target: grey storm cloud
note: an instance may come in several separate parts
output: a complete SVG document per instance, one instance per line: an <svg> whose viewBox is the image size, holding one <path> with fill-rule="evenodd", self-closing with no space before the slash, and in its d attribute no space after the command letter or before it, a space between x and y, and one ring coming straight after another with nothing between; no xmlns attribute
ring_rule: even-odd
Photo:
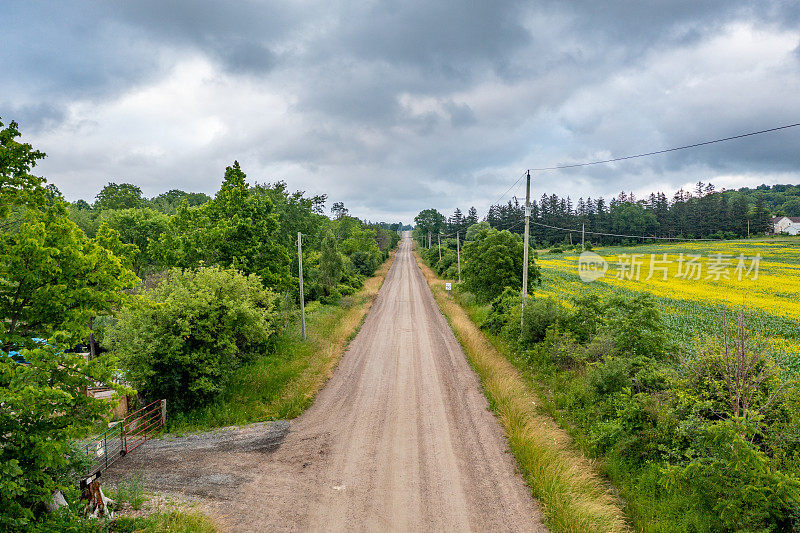
<svg viewBox="0 0 800 533"><path fill-rule="evenodd" d="M29 2L11 0L0 11L5 43L0 49L0 118L20 121L25 137L50 155L39 169L71 199L91 199L108 180L135 182L150 196L174 187L215 193L226 165L238 158L253 181L287 180L291 187L345 201L354 213L371 218L409 219L421 209L434 206L445 212L474 205L484 212L490 203L521 193L518 186L499 198L525 169L632 154L796 122L800 111L800 8L797 2L769 1L558 2L352 1L262 2L159 1ZM536 174L536 195L608 196L624 190L669 192L700 179L731 187L800 179L800 131L789 130L708 147L616 164Z"/></svg>

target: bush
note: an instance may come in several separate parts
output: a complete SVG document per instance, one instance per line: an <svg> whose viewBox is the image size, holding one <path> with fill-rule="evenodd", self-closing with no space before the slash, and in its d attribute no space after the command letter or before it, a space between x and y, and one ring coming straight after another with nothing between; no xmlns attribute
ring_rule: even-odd
<svg viewBox="0 0 800 533"><path fill-rule="evenodd" d="M510 315L515 315L517 320L519 319L519 308L521 304L521 297L519 293L510 288L506 288L501 295L494 299L491 303L489 313L486 319L481 325L482 329L496 335L500 334L503 329L514 317ZM513 309L517 313L512 313Z"/></svg>
<svg viewBox="0 0 800 533"><path fill-rule="evenodd" d="M475 241L465 243L462 257L463 261L462 272L464 285L467 290L475 294L478 299L485 302L492 300L501 294L506 287L518 290L522 287L523 245L521 237L508 231L499 231L492 229L482 229L477 233ZM534 286L539 280L539 267L533 263L534 254L530 254L528 269L530 286Z"/></svg>
<svg viewBox="0 0 800 533"><path fill-rule="evenodd" d="M246 276L235 270L210 267L183 271L173 268L162 283L153 289L145 291L142 304L121 314L117 323L109 328L108 339L127 372L127 377L145 399L167 398L171 408L178 411L187 410L212 400L225 388L226 381L233 370L268 349L278 324L276 313L277 297L269 290L264 288L259 277L255 275Z"/></svg>
<svg viewBox="0 0 800 533"><path fill-rule="evenodd" d="M742 428L737 421L723 421L707 427L697 447L698 458L684 466L674 466L665 470L665 484L668 489L687 492L693 496L690 500L695 509L711 517L714 522L712 526L713 530L728 531L796 531L800 524L797 520L797 511L800 507L800 480L775 469L767 456L751 444L742 433Z"/></svg>
<svg viewBox="0 0 800 533"><path fill-rule="evenodd" d="M631 298L615 297L610 299L606 306L608 310L607 326L613 334L616 344L621 352L625 352L630 356L636 355L655 356L663 355L667 350L667 339L663 322L654 301L649 293L641 293Z"/></svg>
<svg viewBox="0 0 800 533"><path fill-rule="evenodd" d="M549 327L556 324L564 315L564 311L562 306L552 298L532 298L527 300L523 313L522 329L520 335L520 345L524 348L531 347L534 343L538 343L545 339L546 332Z"/></svg>
<svg viewBox="0 0 800 533"><path fill-rule="evenodd" d="M374 272L378 265L377 259L370 252L364 251L355 251L350 257L353 266L357 272L365 276L371 276Z"/></svg>

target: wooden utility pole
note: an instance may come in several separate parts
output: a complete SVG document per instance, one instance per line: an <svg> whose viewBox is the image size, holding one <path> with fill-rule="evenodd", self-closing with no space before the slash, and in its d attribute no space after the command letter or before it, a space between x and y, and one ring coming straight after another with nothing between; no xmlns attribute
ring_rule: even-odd
<svg viewBox="0 0 800 533"><path fill-rule="evenodd" d="M585 251L585 223L583 223L582 226L582 252Z"/></svg>
<svg viewBox="0 0 800 533"><path fill-rule="evenodd" d="M439 261L443 260L442 259L441 246L441 234L440 232L437 236L438 244L439 257Z"/></svg>
<svg viewBox="0 0 800 533"><path fill-rule="evenodd" d="M749 240L750 236L750 220L748 219L747 223L748 231L747 229L748 238Z"/></svg>
<svg viewBox="0 0 800 533"><path fill-rule="evenodd" d="M526 190L525 215L524 248L523 255L522 300L521 325L523 324L524 310L525 302L528 294L527 287L528 278L529 244L530 209L530 170L527 171Z"/></svg>
<svg viewBox="0 0 800 533"><path fill-rule="evenodd" d="M428 248L432 247L431 246L431 233L429 230L428 235Z"/></svg>
<svg viewBox="0 0 800 533"><path fill-rule="evenodd" d="M457 232L457 250L458 272L458 282L461 283L461 275L460 254L460 234L461 233Z"/></svg>
<svg viewBox="0 0 800 533"><path fill-rule="evenodd" d="M301 310L301 323L302 339L306 340L306 325L305 321L304 298L303 276L302 255L302 233L298 231L298 237L297 241L298 247L299 279L300 306Z"/></svg>

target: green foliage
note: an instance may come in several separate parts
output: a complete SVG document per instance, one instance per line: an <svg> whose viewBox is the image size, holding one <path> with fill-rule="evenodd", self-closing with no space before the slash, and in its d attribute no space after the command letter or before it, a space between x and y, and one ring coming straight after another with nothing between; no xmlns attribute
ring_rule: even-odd
<svg viewBox="0 0 800 533"><path fill-rule="evenodd" d="M103 211L98 220L119 232L121 242L136 245L135 259L133 263L135 271L141 274L151 270L157 261L149 242L153 240L166 231L169 218L164 214L149 208L140 208L136 209L122 209Z"/></svg>
<svg viewBox="0 0 800 533"><path fill-rule="evenodd" d="M69 219L64 203L56 202L27 210L12 232L1 234L0 263L0 325L0 340L4 351L19 350L27 365L0 355L0 465L0 528L17 530L34 519L55 489L64 489L74 481L67 477L76 467L70 455L70 442L87 434L99 417L107 412L107 403L84 395L85 389L98 383L111 384L116 362L110 355L86 361L83 356L62 351L86 340L91 333L90 324L98 316L110 313L127 300L121 290L134 286L138 280L128 268L129 260L123 256L126 250L117 233L105 226L96 239L90 239ZM34 342L35 338L47 338L48 344Z"/></svg>
<svg viewBox="0 0 800 533"><path fill-rule="evenodd" d="M666 344L665 330L658 310L650 294L642 292L630 298L616 297L611 298L606 307L609 314L607 320L608 326L620 351L629 355L660 356L665 352Z"/></svg>
<svg viewBox="0 0 800 533"><path fill-rule="evenodd" d="M133 510L139 510L148 499L144 489L144 478L141 471L127 476L113 488L106 487L106 491L110 498L114 500L118 506L122 504L128 504Z"/></svg>
<svg viewBox="0 0 800 533"><path fill-rule="evenodd" d="M519 290L522 285L523 242L520 237L507 231L480 230L475 241L465 243L462 252L463 263L462 272L465 288L485 302L498 297L506 287ZM532 252L529 256L528 281L530 286L535 285L539 278L539 268L534 264Z"/></svg>
<svg viewBox="0 0 800 533"><path fill-rule="evenodd" d="M70 442L88 434L99 417L107 411L107 403L85 395L85 389L97 383L111 384L116 362L108 355L87 361L83 356L62 351L85 340L91 333L90 325L97 316L110 313L126 301L122 289L132 287L138 280L128 268L129 259L114 254L127 252L114 230L103 228L96 239L89 239L68 217L68 212L56 189L42 187L43 179L30 176L29 171L43 154L15 141L19 135L14 122L0 133L0 217L2 221L0 237L0 336L0 425L0 530L28 530L56 489L66 490L74 482L70 478L80 466ZM11 350L18 351L27 363L21 364L6 355Z"/></svg>
<svg viewBox="0 0 800 533"><path fill-rule="evenodd" d="M792 531L792 525L799 526L797 512L800 507L800 480L775 469L767 455L752 444L744 437L737 421L731 420L707 425L695 447L698 458L683 466L671 466L666 469L665 483L668 489L688 493L693 510L711 518L711 529L717 531Z"/></svg>
<svg viewBox="0 0 800 533"><path fill-rule="evenodd" d="M117 184L113 182L109 182L98 194L93 207L98 211L110 209L125 209L140 208L144 206L145 200L139 187L128 183Z"/></svg>
<svg viewBox="0 0 800 533"><path fill-rule="evenodd" d="M501 295L500 295L491 302L490 310L485 320L481 325L482 329L496 335L501 333L507 324L511 321L517 321L519 318L519 310L521 306L521 297L519 293L510 288L506 288Z"/></svg>
<svg viewBox="0 0 800 533"><path fill-rule="evenodd" d="M551 298L529 298L526 303L523 313L522 327L519 341L522 347L529 347L545 339L548 328L555 325L562 320L565 313L561 305Z"/></svg>
<svg viewBox="0 0 800 533"><path fill-rule="evenodd" d="M637 529L648 531L793 531L800 528L800 380L787 382L772 359L768 343L749 331L743 310L735 320L722 313L714 336L700 338L692 353L675 355L678 344L667 337L667 331L654 299L648 293L602 299L590 292L572 299L568 306L546 298L527 299L521 329L519 292L508 287L488 304L472 311L473 316L483 315L482 329L504 340L498 346L511 349L510 358L528 375L535 376L546 389L545 408L554 416L564 421L589 454L603 457L609 475L620 487ZM429 250L422 254L432 264L439 259ZM487 238L486 230L478 233L476 244ZM476 301L461 293L462 302ZM483 284L499 283L489 277Z"/></svg>
<svg viewBox="0 0 800 533"><path fill-rule="evenodd" d="M522 330L519 326L519 294L508 288L486 307L482 328L523 355L511 358L526 372L537 377L550 391L545 405L553 415L562 419L589 454L603 457L609 476L619 485L637 529L648 531L793 531L800 526L800 382L785 382L770 356L767 344L747 329L743 312L735 320L722 313L715 336L699 339L694 353L675 358L676 345L667 338L663 321L652 298L642 294L629 298L613 297L605 299L589 294L574 298L568 307L543 297L527 300Z"/></svg>
<svg viewBox="0 0 800 533"><path fill-rule="evenodd" d="M172 215L176 213L178 208L185 200L189 207L196 207L204 204L212 198L203 193L188 193L181 190L172 189L149 200L148 205L151 208L167 215Z"/></svg>
<svg viewBox="0 0 800 533"><path fill-rule="evenodd" d="M419 242L424 242L424 246L427 246L429 233L434 240L438 234L445 232L446 226L445 217L436 210L431 208L422 211L414 218L416 225L413 231L414 238Z"/></svg>
<svg viewBox="0 0 800 533"><path fill-rule="evenodd" d="M255 275L246 276L236 270L212 267L193 270L172 269L160 285L143 293L144 303L120 313L118 322L108 330L108 338L115 354L119 356L130 380L146 400L165 398L176 412L196 407L214 399L223 391L232 372L243 364L268 351L273 337L277 330L276 297Z"/></svg>
<svg viewBox="0 0 800 533"><path fill-rule="evenodd" d="M213 522L207 517L201 513L178 510L170 510L149 515L145 517L123 517L116 519L110 529L111 532L152 533L168 532L173 533L215 533L217 529Z"/></svg>
<svg viewBox="0 0 800 533"><path fill-rule="evenodd" d="M474 241L482 230L487 230L491 228L490 224L486 221L481 222L470 225L467 229L465 237L465 241Z"/></svg>
<svg viewBox="0 0 800 533"><path fill-rule="evenodd" d="M358 273L364 276L371 276L379 264L379 255L377 258L375 255L363 250L356 250L350 257L351 263Z"/></svg>
<svg viewBox="0 0 800 533"><path fill-rule="evenodd" d="M163 265L184 268L195 268L204 264L235 268L247 274L257 273L267 286L280 292L294 285L294 277L289 273L290 259L286 247L276 240L279 228L278 217L268 196L254 193L245 182L245 174L235 161L233 166L227 167L223 184L214 199L199 207L190 207L185 201L169 221L165 232L154 245L153 252L159 256Z"/></svg>
<svg viewBox="0 0 800 533"><path fill-rule="evenodd" d="M341 254L338 249L337 241L331 231L327 231L322 241L319 265L322 283L327 297L332 294L337 284L341 281L343 272L343 259Z"/></svg>
<svg viewBox="0 0 800 533"><path fill-rule="evenodd" d="M44 153L33 149L29 143L19 143L15 139L21 136L16 122L11 121L6 128L0 120L0 219L6 219L12 206L37 205L42 203L45 195L44 182L42 178L31 175L30 172L37 162L45 157Z"/></svg>
<svg viewBox="0 0 800 533"><path fill-rule="evenodd" d="M21 346L32 348L31 337L52 338L61 345L73 346L90 336L89 323L96 316L108 313L125 299L120 289L133 287L138 280L127 267L127 260L113 253L126 250L114 230L106 229L95 239L88 239L68 217L66 208L60 203L44 209L29 209L22 222L11 233L1 234L0 273L0 314L3 318L2 337L3 349L8 350Z"/></svg>

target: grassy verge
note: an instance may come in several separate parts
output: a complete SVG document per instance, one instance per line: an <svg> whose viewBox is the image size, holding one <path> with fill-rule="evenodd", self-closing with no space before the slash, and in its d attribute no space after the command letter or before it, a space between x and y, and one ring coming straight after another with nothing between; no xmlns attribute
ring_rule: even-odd
<svg viewBox="0 0 800 533"><path fill-rule="evenodd" d="M179 433L270 420L294 418L311 405L316 394L329 378L350 341L355 337L382 284L394 257L394 252L357 293L342 298L340 305L323 305L313 301L307 308L307 323L308 339L304 342L300 337L299 325L295 324L279 336L275 351L238 370L220 399L212 404L185 414L179 414L168 421L168 431Z"/></svg>
<svg viewBox="0 0 800 533"><path fill-rule="evenodd" d="M467 313L444 289L444 283L417 255L417 260L440 306L473 367L479 376L490 404L506 431L511 449L517 460L522 473L543 511L547 524L552 530L568 532L587 531L603 532L628 531L620 501L612 493L600 474L598 466L578 451L567 433L537 407L542 404L537 395L507 358L486 338Z"/></svg>
<svg viewBox="0 0 800 533"><path fill-rule="evenodd" d="M164 532L177 533L215 533L219 530L210 518L198 512L175 509L168 511L155 513L144 517L123 517L113 520L109 525L107 531L111 532L160 533Z"/></svg>

